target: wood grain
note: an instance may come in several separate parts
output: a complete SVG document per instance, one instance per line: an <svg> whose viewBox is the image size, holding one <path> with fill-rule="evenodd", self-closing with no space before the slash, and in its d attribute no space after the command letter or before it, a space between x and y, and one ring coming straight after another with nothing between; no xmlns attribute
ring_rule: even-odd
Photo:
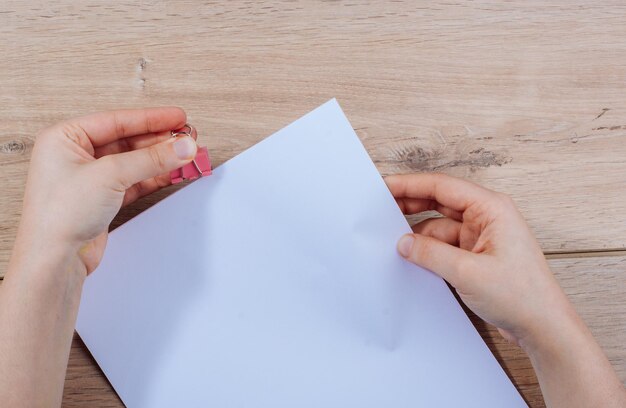
<svg viewBox="0 0 626 408"><path fill-rule="evenodd" d="M606 353L622 381L626 383L626 312L626 285L626 255L617 257L593 257L550 260L551 267L564 289ZM79 338L75 336L72 346L67 375L63 403L64 407L81 407L86 406L119 407L123 405ZM495 329L469 312L471 320L487 344L525 399L531 408L545 406L537 380L529 360L519 348L506 342Z"/></svg>
<svg viewBox="0 0 626 408"><path fill-rule="evenodd" d="M1 55L0 68L0 271L6 266L18 221L29 155L38 130L61 119L96 110L170 104L183 105L218 165L330 98L337 97L381 172L441 171L469 178L514 196L547 252L626 248L626 178L626 23L626 5L622 2L562 1L550 4L534 0L515 4L485 1L464 2L286 1L248 2L143 1L139 2L8 1L0 6ZM145 207L146 202L130 211L130 216Z"/></svg>
<svg viewBox="0 0 626 408"><path fill-rule="evenodd" d="M17 228L30 154L39 129L65 118L97 110L160 105L182 105L218 165L332 97L336 96L382 174L434 170L468 178L514 196L545 250L562 258L551 260L557 274L625 380L624 255L570 259L573 253L603 251L604 255L626 250L626 26L626 4L620 1L587 2L579 0L547 2L447 1L266 1L145 1L25 2L7 0L0 7L0 277L4 274ZM120 406L119 401L77 339L72 348L64 406ZM475 324L532 406L542 406L539 390L527 359L516 349L504 343L497 333L475 320ZM114 223L115 227L173 191L168 189L123 210Z"/></svg>

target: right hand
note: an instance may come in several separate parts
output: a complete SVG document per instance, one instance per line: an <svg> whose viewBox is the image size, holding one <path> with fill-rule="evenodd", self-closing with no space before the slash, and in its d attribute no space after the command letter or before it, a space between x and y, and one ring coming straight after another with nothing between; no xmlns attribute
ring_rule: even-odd
<svg viewBox="0 0 626 408"><path fill-rule="evenodd" d="M465 304L482 319L496 326L506 339L522 346L541 334L545 327L572 313L573 309L550 270L539 246L525 221L508 196L488 190L470 182L440 174L390 175L384 179L404 214L414 214L434 209L445 217L424 220L413 227L414 234L408 234L399 239L398 250L406 259L439 275L454 287Z"/></svg>

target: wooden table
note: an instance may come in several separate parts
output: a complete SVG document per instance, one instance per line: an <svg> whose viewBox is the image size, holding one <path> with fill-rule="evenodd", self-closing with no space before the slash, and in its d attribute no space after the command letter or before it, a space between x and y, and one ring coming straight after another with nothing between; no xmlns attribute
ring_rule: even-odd
<svg viewBox="0 0 626 408"><path fill-rule="evenodd" d="M555 274L601 343L622 380L626 380L626 60L626 8L622 2L593 2L564 0L548 6L542 1L526 1L515 4L485 1L462 2L372 1L165 2L148 0L114 5L107 1L6 1L0 7L0 186L0 275L5 271L18 223L29 158L37 130L61 119L101 109L175 104L184 107L218 165L332 97L337 98L382 174L437 171L464 177L512 195L528 220L549 257ZM118 406L122 404L78 338L72 345L63 406ZM474 324L532 408L545 405L528 359L518 348L505 343L494 329L473 317ZM114 224L119 225L174 190L170 189L122 211Z"/></svg>

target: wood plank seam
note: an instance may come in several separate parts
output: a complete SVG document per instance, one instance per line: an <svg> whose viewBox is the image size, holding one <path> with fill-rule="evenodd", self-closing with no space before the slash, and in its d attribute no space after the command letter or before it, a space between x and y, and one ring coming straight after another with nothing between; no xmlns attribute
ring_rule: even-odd
<svg viewBox="0 0 626 408"><path fill-rule="evenodd" d="M615 257L626 256L626 250L620 249L610 249L608 250L594 250L576 251L554 252L544 252L546 259L560 259L575 258L598 257ZM4 279L4 275L0 275L0 282Z"/></svg>

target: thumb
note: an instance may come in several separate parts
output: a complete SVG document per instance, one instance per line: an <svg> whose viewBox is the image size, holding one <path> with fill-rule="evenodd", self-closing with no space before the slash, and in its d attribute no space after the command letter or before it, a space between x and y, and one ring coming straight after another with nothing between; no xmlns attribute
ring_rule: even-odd
<svg viewBox="0 0 626 408"><path fill-rule="evenodd" d="M443 242L431 237L424 236L419 234L406 234L399 240L397 248L399 253L406 259L415 264L431 271L440 276L447 281L455 288L459 282L460 271L469 261L472 254L466 251Z"/></svg>
<svg viewBox="0 0 626 408"><path fill-rule="evenodd" d="M188 163L195 157L197 149L196 143L190 136L184 136L169 139L163 142L155 144L145 148L112 155L105 156L95 162L104 161L109 169L108 175L113 175L115 182L120 183L123 188L126 189L139 182L171 171L181 167Z"/></svg>

